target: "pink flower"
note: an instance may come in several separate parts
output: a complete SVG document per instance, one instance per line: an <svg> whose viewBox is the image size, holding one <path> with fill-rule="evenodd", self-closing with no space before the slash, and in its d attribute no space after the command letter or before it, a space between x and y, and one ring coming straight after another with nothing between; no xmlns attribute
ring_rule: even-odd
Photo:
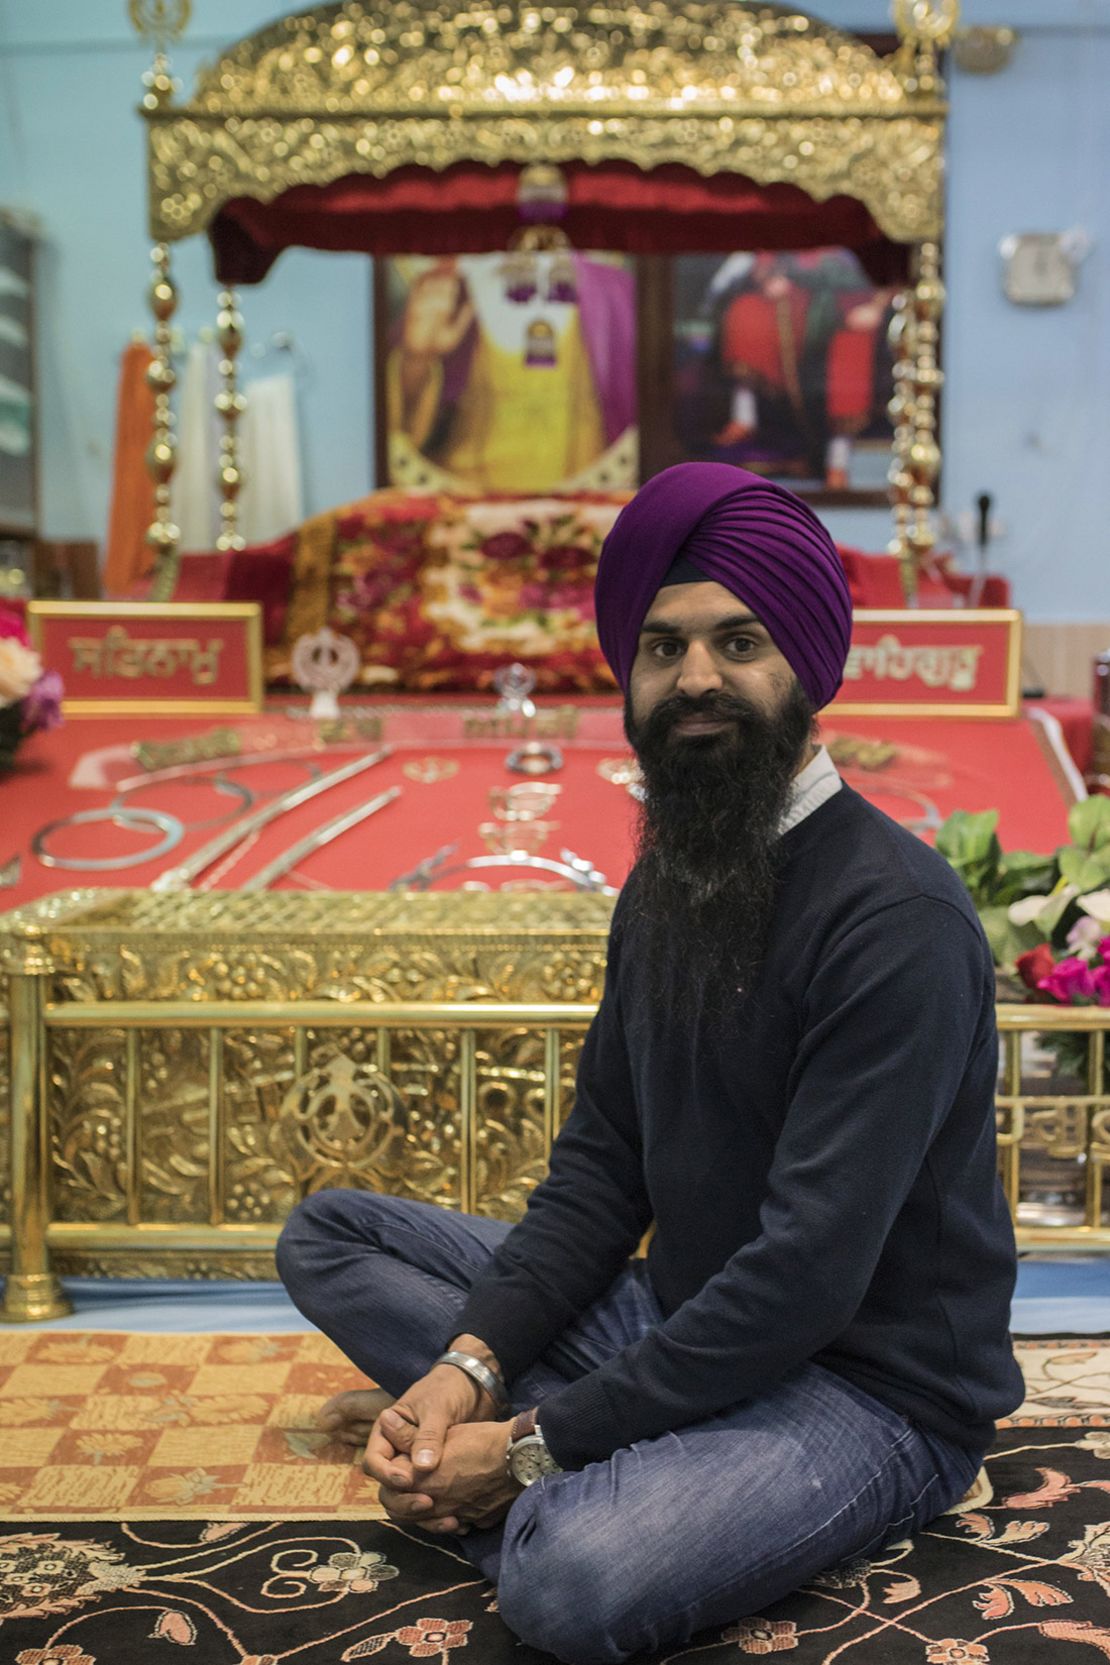
<svg viewBox="0 0 1110 1665"><path fill-rule="evenodd" d="M1086 916L1076 922L1067 935L1067 945L1076 954L1088 960L1092 957L1103 931L1103 927L1093 918Z"/></svg>
<svg viewBox="0 0 1110 1665"><path fill-rule="evenodd" d="M1098 942L1097 949L1098 954L1104 962L1110 964L1110 936L1105 936Z"/></svg>
<svg viewBox="0 0 1110 1665"><path fill-rule="evenodd" d="M30 640L23 623L20 617L9 609L0 607L0 639L12 638L26 646L30 646Z"/></svg>
<svg viewBox="0 0 1110 1665"><path fill-rule="evenodd" d="M1110 964L1103 964L1092 971L1091 977L1094 995L1100 1007L1110 1007Z"/></svg>
<svg viewBox="0 0 1110 1665"><path fill-rule="evenodd" d="M22 724L24 734L53 729L61 723L61 702L64 690L60 675L54 671L47 671L35 683L23 700L21 712Z"/></svg>
<svg viewBox="0 0 1110 1665"><path fill-rule="evenodd" d="M1095 995L1091 969L1083 960L1075 957L1068 957L1059 961L1050 974L1040 979L1037 986L1053 998L1065 1004L1078 1004L1090 1000Z"/></svg>

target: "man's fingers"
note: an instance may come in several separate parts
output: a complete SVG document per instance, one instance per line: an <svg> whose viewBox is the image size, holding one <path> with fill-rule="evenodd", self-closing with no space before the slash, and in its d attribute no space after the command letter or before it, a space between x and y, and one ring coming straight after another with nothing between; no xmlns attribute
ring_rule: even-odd
<svg viewBox="0 0 1110 1665"><path fill-rule="evenodd" d="M392 1485L402 1489L411 1486L413 1479L412 1465L408 1458L396 1451L386 1434L376 1425L367 1442L362 1463L363 1471L380 1484Z"/></svg>
<svg viewBox="0 0 1110 1665"><path fill-rule="evenodd" d="M383 1411L379 1421L382 1430L398 1454L410 1454L418 1430L412 1421L394 1407Z"/></svg>
<svg viewBox="0 0 1110 1665"><path fill-rule="evenodd" d="M419 1472L428 1473L440 1463L447 1426L446 1418L439 1414L425 1413L413 1438L410 1450L413 1467Z"/></svg>
<svg viewBox="0 0 1110 1665"><path fill-rule="evenodd" d="M380 1500L389 1517L399 1522L420 1522L422 1518L434 1513L436 1506L433 1500L425 1494L397 1491L383 1484L380 1489Z"/></svg>

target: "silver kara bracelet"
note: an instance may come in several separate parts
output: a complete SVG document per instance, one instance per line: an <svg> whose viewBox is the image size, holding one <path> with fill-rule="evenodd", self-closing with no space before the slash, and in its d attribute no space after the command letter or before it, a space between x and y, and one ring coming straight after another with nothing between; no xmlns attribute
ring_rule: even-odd
<svg viewBox="0 0 1110 1665"><path fill-rule="evenodd" d="M445 1363L456 1367L464 1372L490 1396L499 1411L507 1410L511 1404L503 1385L496 1375L476 1357L462 1351L448 1350L442 1354L433 1362L437 1365Z"/></svg>

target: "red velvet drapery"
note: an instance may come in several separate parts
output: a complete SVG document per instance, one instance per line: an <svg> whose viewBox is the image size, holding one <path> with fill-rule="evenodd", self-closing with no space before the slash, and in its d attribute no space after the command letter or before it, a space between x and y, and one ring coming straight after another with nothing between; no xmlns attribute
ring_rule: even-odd
<svg viewBox="0 0 1110 1665"><path fill-rule="evenodd" d="M707 177L673 163L644 172L630 163L612 162L594 166L573 161L561 167L569 190L562 224L574 246L643 254L840 246L854 249L874 283L899 284L907 279L909 250L884 236L863 204L842 195L820 203L790 184L758 185L738 174L722 173ZM218 278L229 285L260 282L283 249L294 246L375 254L480 252L503 248L521 223L517 205L518 165L490 167L468 161L439 173L411 165L382 178L353 174L326 186L293 186L268 203L242 197L226 203L209 227Z"/></svg>

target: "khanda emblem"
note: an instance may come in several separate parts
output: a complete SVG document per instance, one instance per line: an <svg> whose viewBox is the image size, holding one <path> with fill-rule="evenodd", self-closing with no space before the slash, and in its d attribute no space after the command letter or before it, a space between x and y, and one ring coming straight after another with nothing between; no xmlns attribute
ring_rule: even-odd
<svg viewBox="0 0 1110 1665"><path fill-rule="evenodd" d="M154 42L159 51L164 51L167 43L177 39L185 32L191 13L191 0L129 0L129 13L133 27L139 35Z"/></svg>
<svg viewBox="0 0 1110 1665"><path fill-rule="evenodd" d="M340 1053L293 1083L282 1101L278 1122L298 1180L309 1192L337 1184L396 1191L405 1174L406 1148L410 1118L403 1097L383 1074Z"/></svg>

